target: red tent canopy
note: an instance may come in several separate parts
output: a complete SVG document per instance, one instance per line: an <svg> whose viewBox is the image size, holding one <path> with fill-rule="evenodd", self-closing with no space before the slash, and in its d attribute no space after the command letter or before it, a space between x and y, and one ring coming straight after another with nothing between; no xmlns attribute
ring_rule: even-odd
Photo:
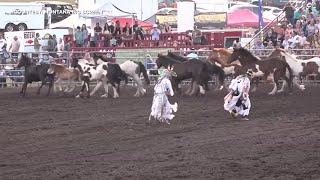
<svg viewBox="0 0 320 180"><path fill-rule="evenodd" d="M132 18L114 18L110 21L114 22L119 21L120 23L120 27L125 27L125 24L128 23L130 23L128 24L132 27L135 22L136 21L138 21L138 24L142 27L152 27L153 25L154 24L150 24L142 21L141 20L133 20L133 25L132 22Z"/></svg>
<svg viewBox="0 0 320 180"><path fill-rule="evenodd" d="M259 16L247 9L239 9L241 10L236 10L227 14L227 23L228 27L258 27L259 25ZM265 19L263 19L264 23L264 27L265 26L272 21L271 20Z"/></svg>

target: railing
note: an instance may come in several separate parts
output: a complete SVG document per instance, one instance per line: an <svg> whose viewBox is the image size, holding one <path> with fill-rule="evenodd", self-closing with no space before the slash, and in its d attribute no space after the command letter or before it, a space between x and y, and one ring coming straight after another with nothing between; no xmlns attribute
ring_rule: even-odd
<svg viewBox="0 0 320 180"><path fill-rule="evenodd" d="M264 27L256 34L252 37L252 38L245 46L246 48L251 49L253 48L254 42L258 37L260 38L265 36L271 28L270 26L276 23L277 22L282 21L285 17L285 12L283 12L280 14L274 19L270 22Z"/></svg>
<svg viewBox="0 0 320 180"><path fill-rule="evenodd" d="M13 59L15 60L8 60L11 61L15 61L15 63L4 64L0 64L0 87L5 84L10 84L14 86L19 85L23 82L23 76L24 70L11 69L1 70L1 67L7 66L10 67L15 67L16 64L18 59ZM151 54L155 54L159 53L159 51L150 49L152 50L147 50L142 53L139 57L118 57L116 58L116 62L118 61L131 59L135 58L141 61L146 58L146 55L149 54L151 55L153 60L157 58L157 56ZM262 52L263 53L258 56L261 57L266 57L270 55L271 51L273 51L273 49L253 49L255 50L250 50L255 53L254 54ZM311 79L315 79L315 75L310 74L306 79L305 79L300 83L309 84L319 84L320 82L320 81ZM320 54L316 55L297 55L297 57L307 57L307 59L314 57L319 57L320 55ZM316 49L294 49L291 51L297 52L306 50L309 51L319 51ZM68 67L71 65L69 64L71 60L68 56L65 62L60 64L64 64ZM152 84L157 80L157 76L155 75L149 75L153 83ZM171 52L177 52L181 54L185 54L185 51L177 50ZM200 58L206 59L209 56L205 55L199 55L199 59ZM33 59L34 62L39 63L39 57ZM29 55L34 54L34 52L22 52ZM211 51L209 50L202 50L201 52L209 53ZM59 62L60 62L59 57L57 58L53 58L53 60L55 60ZM159 70L158 69L151 69L147 69L148 71L149 72L153 70ZM184 81L183 84L187 84L191 81ZM108 53L106 52L94 51L97 53ZM73 53L82 53L83 55L83 51L78 52L74 51ZM214 78L211 82L211 83L215 83L216 81ZM7 82L8 79L10 79L14 82ZM20 73L21 74L17 75L17 72ZM70 52L63 52L66 53L72 53ZM148 63L151 64L156 65L153 63ZM130 50L127 52L131 52ZM16 74L14 75L11 74Z"/></svg>

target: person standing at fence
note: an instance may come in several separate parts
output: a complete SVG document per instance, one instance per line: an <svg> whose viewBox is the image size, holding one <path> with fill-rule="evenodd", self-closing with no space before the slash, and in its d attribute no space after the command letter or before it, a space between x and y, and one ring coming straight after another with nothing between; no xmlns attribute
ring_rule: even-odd
<svg viewBox="0 0 320 180"><path fill-rule="evenodd" d="M77 47L83 47L84 42L84 38L83 33L80 29L80 28L78 25L76 32L74 33L75 45Z"/></svg>
<svg viewBox="0 0 320 180"><path fill-rule="evenodd" d="M157 27L156 23L153 27L153 28L150 32L152 41L153 40L158 40L156 41L160 40L160 36L161 32ZM156 46L160 45L159 44L159 42L156 42Z"/></svg>
<svg viewBox="0 0 320 180"><path fill-rule="evenodd" d="M154 95L151 110L151 112L149 116L149 122L151 119L151 117L153 117L157 120L161 122L165 122L168 124L170 124L169 120L171 120L176 116L171 113L173 112L177 112L178 107L178 103L170 104L170 103L167 96L169 95L172 96L174 95L174 91L173 91L171 82L169 78L172 76L176 76L176 73L171 69L173 68L167 68L169 69L165 69L162 75L159 79L154 88Z"/></svg>
<svg viewBox="0 0 320 180"><path fill-rule="evenodd" d="M253 72L252 70L248 70L245 75L241 75L232 80L230 85L229 86L229 92L224 98L224 109L230 113L233 118L235 118L239 115L243 116L242 117L242 120L249 120L248 118L249 112L251 108L251 103L249 97L250 86L250 82L253 77Z"/></svg>
<svg viewBox="0 0 320 180"><path fill-rule="evenodd" d="M11 58L17 60L19 55L20 45L20 43L17 36L14 36L13 42L11 44L9 48L9 52L11 52ZM12 63L14 63L13 61Z"/></svg>

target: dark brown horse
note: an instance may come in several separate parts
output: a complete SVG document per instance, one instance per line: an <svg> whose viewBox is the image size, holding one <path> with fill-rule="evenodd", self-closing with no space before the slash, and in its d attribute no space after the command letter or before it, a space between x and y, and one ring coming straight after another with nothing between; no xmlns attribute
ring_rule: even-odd
<svg viewBox="0 0 320 180"><path fill-rule="evenodd" d="M273 89L269 94L273 95L277 92L278 88L279 84L279 80L282 79L286 81L286 82L289 86L289 90L290 94L292 91L291 84L292 84L293 76L292 70L287 62L281 60L280 58L276 57L267 58L263 60L260 59L255 56L248 50L244 48L234 48L234 50L227 62L229 64L237 60L239 60L241 64L243 67L243 72L246 72L247 69L252 69L254 72L254 76L257 77L262 77L266 78L270 75L272 75L272 79L274 84L274 88ZM282 89L279 91L278 92L282 92Z"/></svg>
<svg viewBox="0 0 320 180"><path fill-rule="evenodd" d="M24 83L21 90L20 94L22 94L22 96L25 96L28 84L33 82L37 82L41 81L41 84L39 88L38 89L37 93L39 96L41 88L45 85L47 85L49 86L47 94L47 96L49 96L51 89L54 83L54 81L55 73L51 74L48 73L48 70L50 66L49 64L45 64L37 65L34 63L32 63L30 58L24 55L22 55L17 66L17 68L25 67L24 78Z"/></svg>
<svg viewBox="0 0 320 180"><path fill-rule="evenodd" d="M193 79L200 88L200 92L203 96L204 95L206 90L208 90L208 82L210 79L210 75L209 70L206 64L202 63L201 61L193 60L185 62L181 62L168 57L163 55L158 54L158 58L156 62L158 68L165 67L163 68L173 67L174 72L176 72L177 76L178 77L173 77L172 80L173 89L181 94L181 89L179 88L179 84L184 80L189 79ZM190 95L196 94L195 93L195 87L194 87Z"/></svg>
<svg viewBox="0 0 320 180"><path fill-rule="evenodd" d="M207 61L199 61L205 63L208 67L210 75L218 77L218 81L217 83L216 90L220 90L224 88L223 87L225 77L225 73L223 69L215 64L211 62L206 60ZM167 56L178 61L183 62L187 62L190 61L186 58L175 54L169 51Z"/></svg>

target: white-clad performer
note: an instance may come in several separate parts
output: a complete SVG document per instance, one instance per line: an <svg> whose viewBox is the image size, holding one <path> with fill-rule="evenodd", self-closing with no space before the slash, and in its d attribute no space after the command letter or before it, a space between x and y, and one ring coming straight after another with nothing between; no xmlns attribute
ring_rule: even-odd
<svg viewBox="0 0 320 180"><path fill-rule="evenodd" d="M157 83L154 88L154 95L152 104L151 111L149 118L149 122L151 119L151 117L153 117L157 120L161 122L165 122L168 124L170 124L169 120L171 120L176 116L172 114L172 112L176 112L178 108L178 104L177 103L171 104L170 103L167 96L169 95L172 96L174 95L174 91L173 91L171 82L169 78L172 76L176 76L176 73L171 70L174 68L169 68L164 70L162 76L159 78Z"/></svg>
<svg viewBox="0 0 320 180"><path fill-rule="evenodd" d="M232 80L230 85L229 86L229 91L230 91L224 98L224 109L229 112L233 118L235 118L239 115L243 116L242 117L242 120L249 120L248 117L251 106L251 103L249 97L250 85L250 81L253 77L253 72L250 68L246 73L245 75L241 75Z"/></svg>

